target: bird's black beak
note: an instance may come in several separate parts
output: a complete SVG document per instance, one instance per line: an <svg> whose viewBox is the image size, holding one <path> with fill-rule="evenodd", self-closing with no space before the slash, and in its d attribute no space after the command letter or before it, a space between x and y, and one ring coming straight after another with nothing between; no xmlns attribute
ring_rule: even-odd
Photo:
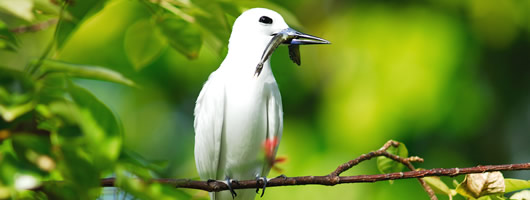
<svg viewBox="0 0 530 200"><path fill-rule="evenodd" d="M285 41L283 41L283 44L299 45L318 44L330 44L330 42L324 39L297 31L291 28L288 28L283 30L275 34L280 34L284 35Z"/></svg>
<svg viewBox="0 0 530 200"><path fill-rule="evenodd" d="M298 65L302 64L301 63L299 45L320 44L330 44L330 42L324 39L297 31L291 28L287 28L277 33L272 34L273 37L268 44L265 49L262 55L261 59L256 68L255 74L256 78L260 74L263 67L264 62L270 57L275 49L281 44L289 44L289 55L291 60Z"/></svg>

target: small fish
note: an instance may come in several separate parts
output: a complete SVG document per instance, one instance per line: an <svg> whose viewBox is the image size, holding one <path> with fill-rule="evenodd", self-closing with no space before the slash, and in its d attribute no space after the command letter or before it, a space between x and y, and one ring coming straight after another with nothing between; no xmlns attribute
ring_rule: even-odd
<svg viewBox="0 0 530 200"><path fill-rule="evenodd" d="M273 37L268 44L265 49L262 55L261 59L257 65L255 73L256 77L260 75L261 71L262 71L264 62L269 59L272 54L277 47L282 44L288 44L289 52L289 56L292 61L298 65L302 64L301 63L299 45L318 44L330 44L330 42L321 38L307 34L299 32L291 28L287 28L273 35Z"/></svg>

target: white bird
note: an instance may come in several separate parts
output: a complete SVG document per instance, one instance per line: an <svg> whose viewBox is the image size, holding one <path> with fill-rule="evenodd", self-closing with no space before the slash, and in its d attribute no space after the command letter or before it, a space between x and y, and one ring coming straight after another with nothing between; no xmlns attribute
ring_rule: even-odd
<svg viewBox="0 0 530 200"><path fill-rule="evenodd" d="M289 44L290 55L292 60L299 64L299 56L298 45L307 44L329 44L327 40L298 32L288 27L281 15L271 10L260 8L253 8L242 13L234 23L228 46L228 54L218 69L211 74L204 85L196 102L194 127L195 131L195 159L198 172L202 180L227 180L227 184L231 185L231 180L245 180L257 178L266 181L266 177L274 162L274 158L282 135L283 123L283 115L281 97L276 81L271 70L269 58L275 48L281 44ZM212 200L234 199L254 199L256 191L249 189L233 191L211 192L210 196Z"/></svg>

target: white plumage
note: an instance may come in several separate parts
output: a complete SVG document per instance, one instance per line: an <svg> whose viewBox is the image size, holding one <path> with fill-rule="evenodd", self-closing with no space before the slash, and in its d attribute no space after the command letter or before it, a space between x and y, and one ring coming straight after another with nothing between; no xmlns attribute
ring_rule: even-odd
<svg viewBox="0 0 530 200"><path fill-rule="evenodd" d="M289 44L290 57L295 63L300 64L300 56L298 45L311 44L330 44L326 40L290 29L279 14L271 10L260 8L255 8L246 11L237 18L234 24L228 47L228 53L220 67L210 75L197 100L195 110L195 157L197 169L202 180L223 180L227 178L238 180L246 180L266 176L272 167L282 133L283 127L283 117L281 97L276 81L271 70L269 58L276 47L281 44ZM234 199L254 199L256 190L250 189L236 191L238 196ZM212 200L226 200L233 199L229 190L210 194Z"/></svg>
<svg viewBox="0 0 530 200"><path fill-rule="evenodd" d="M237 180L246 180L267 175L271 167L264 160L265 153L263 145L267 138L275 138L279 141L282 135L283 123L281 96L275 79L270 68L270 61L266 60L261 76L254 76L256 66L273 34L288 27L281 16L275 12L267 9L256 8L244 12L234 23L232 34L230 38L228 54L218 69L210 75L197 100L195 110L195 157L197 169L202 180L223 180L227 177ZM255 195L255 189L237 190L237 199L253 199ZM224 191L216 194L210 193L211 199L233 199L229 191ZM259 22L260 16L268 16L273 20L274 24L264 24ZM273 153L276 153L277 145Z"/></svg>

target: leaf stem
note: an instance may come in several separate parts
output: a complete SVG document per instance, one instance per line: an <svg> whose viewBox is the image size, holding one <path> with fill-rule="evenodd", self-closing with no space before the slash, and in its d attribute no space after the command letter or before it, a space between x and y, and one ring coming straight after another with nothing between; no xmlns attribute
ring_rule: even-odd
<svg viewBox="0 0 530 200"><path fill-rule="evenodd" d="M69 5L65 2L62 2L61 9L60 7L59 17L54 33L52 40L50 42L43 53L37 61L31 64L30 65L28 70L30 75L32 75L42 66L43 62L52 50L55 45L55 43L57 40L60 26L61 26L63 19L64 10L65 10L67 5Z"/></svg>

